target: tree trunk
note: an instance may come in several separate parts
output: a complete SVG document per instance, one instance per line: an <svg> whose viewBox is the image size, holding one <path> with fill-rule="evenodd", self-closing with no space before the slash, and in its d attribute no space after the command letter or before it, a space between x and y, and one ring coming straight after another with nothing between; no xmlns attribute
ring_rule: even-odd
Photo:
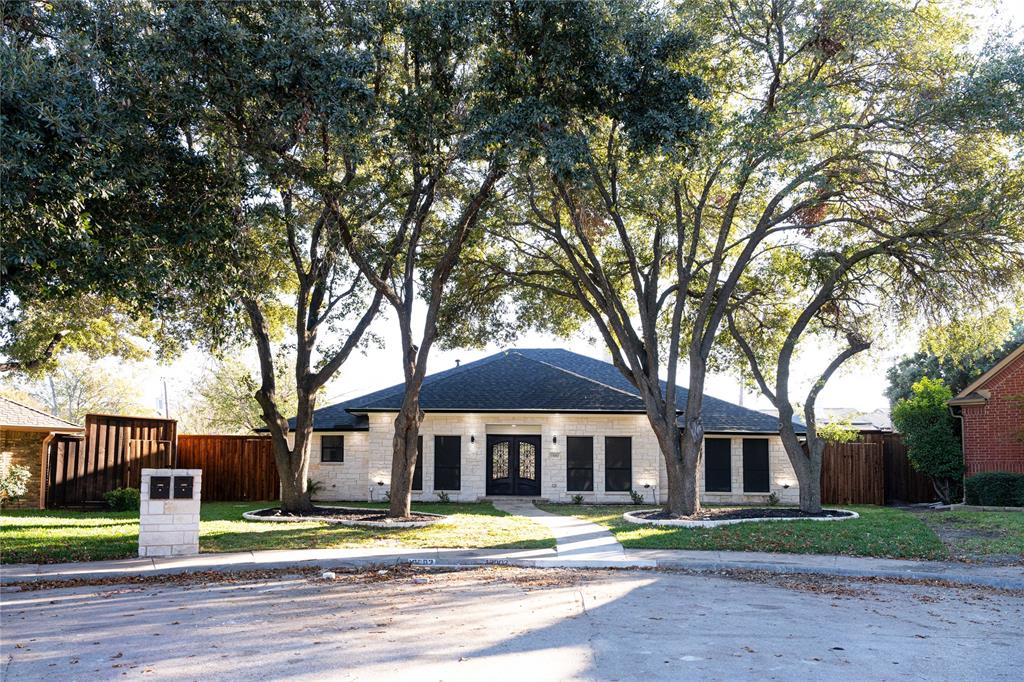
<svg viewBox="0 0 1024 682"><path fill-rule="evenodd" d="M387 517L396 518L408 517L411 513L412 482L418 451L419 428L422 417L419 407L419 386L407 388L405 399L395 421L389 507Z"/></svg>
<svg viewBox="0 0 1024 682"><path fill-rule="evenodd" d="M283 511L294 513L302 513L312 511L313 506L308 489L308 454L311 429L310 427L306 438L301 438L298 429L295 433L295 447L289 448L286 441L273 439L275 459L279 474L281 489L281 502L280 506Z"/></svg>
<svg viewBox="0 0 1024 682"><path fill-rule="evenodd" d="M681 434L675 422L673 409L668 416L651 417L648 413L649 421L656 435L666 465L667 481L667 499L665 507L666 512L676 517L689 516L699 511L700 503L696 482L696 472L701 447L697 445L695 454L692 445L685 436Z"/></svg>
<svg viewBox="0 0 1024 682"><path fill-rule="evenodd" d="M803 464L793 467L798 479L800 508L803 512L816 514L822 512L821 487L822 458L825 444L821 439L816 438L814 443L808 443L808 452L804 456L802 447L799 457Z"/></svg>

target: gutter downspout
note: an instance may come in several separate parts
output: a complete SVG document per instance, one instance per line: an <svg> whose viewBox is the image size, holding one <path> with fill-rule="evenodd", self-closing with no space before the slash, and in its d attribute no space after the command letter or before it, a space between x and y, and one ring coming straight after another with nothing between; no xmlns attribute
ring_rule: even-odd
<svg viewBox="0 0 1024 682"><path fill-rule="evenodd" d="M965 435L965 426L961 409L957 406L950 405L948 408L952 417L956 419L960 422L961 438L961 452L965 462L966 460ZM962 488L962 504L966 504L966 465L965 470L962 476L961 484Z"/></svg>

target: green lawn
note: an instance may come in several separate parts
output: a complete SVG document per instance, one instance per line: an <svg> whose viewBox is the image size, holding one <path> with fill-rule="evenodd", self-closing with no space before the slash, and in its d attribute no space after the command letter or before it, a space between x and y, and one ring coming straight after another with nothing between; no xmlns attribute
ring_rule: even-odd
<svg viewBox="0 0 1024 682"><path fill-rule="evenodd" d="M631 524L624 521L621 515L630 508L622 506L544 505L544 509L557 513L578 516L609 527L624 547L635 549L673 549L749 551L834 554L893 558L936 559L948 558L948 552L934 532L916 516L898 509L870 506L847 506L860 514L860 518L846 521L830 522L801 521L734 524L715 528L664 528Z"/></svg>
<svg viewBox="0 0 1024 682"><path fill-rule="evenodd" d="M214 502L201 504L200 548L202 552L225 552L250 550L365 547L510 548L554 548L554 540L546 528L525 518L509 516L487 503L467 504L413 504L414 510L446 514L451 520L425 528L397 530L385 530L332 525L320 522L276 523L246 521L241 518L242 512L274 504L257 502L243 503ZM137 552L138 512L86 512L59 510L4 510L0 515L0 562L5 563L49 563L111 559L135 556ZM346 503L347 506L381 506L362 503Z"/></svg>
<svg viewBox="0 0 1024 682"><path fill-rule="evenodd" d="M1015 555L1024 559L1024 512L1014 512L950 511L952 512L929 514L926 518L929 524L945 541L953 555L959 558L970 558L988 555Z"/></svg>

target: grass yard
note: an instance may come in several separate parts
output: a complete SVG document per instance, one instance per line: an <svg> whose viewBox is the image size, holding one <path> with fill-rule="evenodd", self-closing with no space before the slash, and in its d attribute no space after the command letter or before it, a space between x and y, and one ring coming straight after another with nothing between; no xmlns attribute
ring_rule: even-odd
<svg viewBox="0 0 1024 682"><path fill-rule="evenodd" d="M204 502L201 509L200 550L204 552L224 552L254 550L367 547L508 548L554 548L554 540L546 528L523 517L508 516L488 503L458 504L413 504L415 510L449 515L451 520L425 528L388 530L339 526L319 522L275 523L246 521L241 518L242 512L273 505L269 503ZM61 510L4 510L0 515L0 563L51 563L113 559L137 556L138 512L88 512ZM383 506L347 502L346 506Z"/></svg>
<svg viewBox="0 0 1024 682"><path fill-rule="evenodd" d="M956 558L974 560L998 556L1015 563L1024 563L1024 512L951 511L922 514L924 519L947 545L952 555Z"/></svg>
<svg viewBox="0 0 1024 682"><path fill-rule="evenodd" d="M543 505L544 509L556 513L576 516L607 526L627 549L665 549L718 550L829 554L917 559L945 559L950 555L937 535L917 516L895 508L851 505L842 507L857 511L861 517L857 519L834 522L798 521L735 524L713 528L665 528L635 525L623 521L622 514L630 509L623 506Z"/></svg>

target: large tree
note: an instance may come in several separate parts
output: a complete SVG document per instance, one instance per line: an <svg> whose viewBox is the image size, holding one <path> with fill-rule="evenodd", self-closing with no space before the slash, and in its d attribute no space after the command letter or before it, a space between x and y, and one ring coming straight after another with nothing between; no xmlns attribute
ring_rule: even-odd
<svg viewBox="0 0 1024 682"><path fill-rule="evenodd" d="M958 118L949 114L964 102L962 85L979 60L969 49L970 32L935 3L833 1L827 2L715 2L676 5L680 24L693 32L694 50L677 64L708 84L711 128L687 154L631 156L617 116L575 122L577 161L560 177L556 163L534 164L524 173L522 229L506 231L520 262L508 271L518 281L579 305L605 338L615 364L639 387L667 463L670 513L690 514L698 507L697 473L703 439L701 416L703 385L728 313L743 306L756 311L759 293L756 278L811 294L807 314L775 320L793 344L845 289L834 285L869 269L866 259L883 254L905 267L888 269L889 286L921 291L904 285L928 269L914 264L929 257L941 273L972 262L978 281L992 285L1005 269L978 271L977 249L942 264L942 252L961 237L974 235L991 253L1015 241L1008 230L1020 184L1014 172L1001 179L995 170L1011 158L992 115ZM789 248L791 273L810 267L804 282L768 281L760 265ZM807 470L791 427L792 408L785 392L779 406L793 466ZM676 363L687 361L690 393L676 406ZM825 380L838 365L865 346L857 334L823 374ZM677 437L676 410L682 411L682 440ZM791 357L786 350L781 361L786 373ZM957 280L935 280L936 289Z"/></svg>
<svg viewBox="0 0 1024 682"><path fill-rule="evenodd" d="M185 319L178 315L181 290L230 263L235 180L215 159L180 143L169 102L157 90L146 88L147 80L124 46L136 3L75 0L44 2L24 0L4 3L0 39L0 123L0 222L3 226L0 293L0 370L44 371L60 351L131 352L139 336L155 342L167 352L192 333Z"/></svg>

